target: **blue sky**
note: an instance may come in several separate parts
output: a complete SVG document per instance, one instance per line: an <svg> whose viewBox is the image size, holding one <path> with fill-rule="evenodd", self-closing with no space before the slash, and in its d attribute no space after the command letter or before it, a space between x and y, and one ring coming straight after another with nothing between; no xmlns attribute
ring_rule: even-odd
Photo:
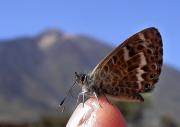
<svg viewBox="0 0 180 127"><path fill-rule="evenodd" d="M152 1L140 0L136 1L130 0L108 0L110 1L102 0L45 0L15 0L17 1L9 0L0 0L0 40L6 39L10 39L26 35L27 36L33 36L45 30L50 28L54 28L59 29L66 32L74 34L85 34L106 42L115 46L122 42L124 40L131 35L147 27L154 26L158 28L162 35L163 40L164 44L164 62L180 69L180 14L180 1L176 0L172 0L168 2L165 0L150 0Z"/></svg>

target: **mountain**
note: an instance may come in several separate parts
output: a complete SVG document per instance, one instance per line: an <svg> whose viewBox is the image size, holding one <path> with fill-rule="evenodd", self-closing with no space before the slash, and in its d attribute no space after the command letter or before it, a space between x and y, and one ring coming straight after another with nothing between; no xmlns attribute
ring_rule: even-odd
<svg viewBox="0 0 180 127"><path fill-rule="evenodd" d="M175 68L165 65L164 64L162 71L162 73L160 77L160 81L157 83L157 87L152 94L151 102L152 100L151 108L148 109L146 113L147 120L148 122L152 121L156 126L158 123L158 118L164 116L172 117L174 120L179 122L180 114L180 91L179 93L180 87L180 71L175 69Z"/></svg>
<svg viewBox="0 0 180 127"><path fill-rule="evenodd" d="M95 67L98 62L109 52L111 51L112 47L98 40L82 35L71 35L58 30L50 29L34 37L24 37L11 40L4 40L0 41L0 111L0 121L5 121L9 120L16 121L28 121L35 120L39 117L39 113L50 112L58 112L56 111L59 101L65 96L66 92L72 84L74 79L74 72L87 72ZM152 94L152 99L153 103L152 108L147 111L147 116L156 119L155 114L161 115L165 112L170 114L175 118L180 118L180 107L179 109L180 102L179 86L180 78L180 71L177 70L167 65L164 65L159 83L158 82L157 87ZM68 107L74 107L71 102Z"/></svg>
<svg viewBox="0 0 180 127"><path fill-rule="evenodd" d="M107 45L105 45L97 40L84 36L74 36L63 33L56 30L48 30L39 35L35 37L31 37L17 38L13 40L0 41L0 105L0 120L4 120L8 119L13 120L22 120L37 119L39 112L50 111L56 109L60 100L64 97L67 90L68 90L74 79L74 71L80 72L84 71L87 72L94 67L101 58L110 51L111 48Z"/></svg>

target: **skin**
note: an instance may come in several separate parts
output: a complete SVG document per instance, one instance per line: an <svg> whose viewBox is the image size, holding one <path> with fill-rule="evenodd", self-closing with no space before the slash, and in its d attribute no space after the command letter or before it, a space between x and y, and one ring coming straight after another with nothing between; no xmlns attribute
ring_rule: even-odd
<svg viewBox="0 0 180 127"><path fill-rule="evenodd" d="M98 100L98 102L96 98L91 98L86 101L84 105L84 108L82 103L80 103L74 112L67 124L66 127L127 127L125 120L120 111L113 105L108 102L105 97L100 97Z"/></svg>

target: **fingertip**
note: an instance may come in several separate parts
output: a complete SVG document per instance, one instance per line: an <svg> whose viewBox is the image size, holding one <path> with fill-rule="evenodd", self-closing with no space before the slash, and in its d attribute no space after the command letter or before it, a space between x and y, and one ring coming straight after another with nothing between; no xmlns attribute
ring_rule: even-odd
<svg viewBox="0 0 180 127"><path fill-rule="evenodd" d="M100 96L99 101L102 106L103 107L98 109L100 110L97 110L96 115L97 113L97 119L96 124L97 126L95 127L126 127L126 123L124 118L123 116L117 107L116 107L110 103L109 103L105 97L101 97Z"/></svg>
<svg viewBox="0 0 180 127"><path fill-rule="evenodd" d="M82 103L78 105L78 106L71 117L67 125L67 127L79 127L83 126L98 127L126 127L126 123L124 119L124 118L119 110L114 106L107 101L105 97L100 97L98 100L98 102L96 98L91 98L86 101L83 108L83 106Z"/></svg>

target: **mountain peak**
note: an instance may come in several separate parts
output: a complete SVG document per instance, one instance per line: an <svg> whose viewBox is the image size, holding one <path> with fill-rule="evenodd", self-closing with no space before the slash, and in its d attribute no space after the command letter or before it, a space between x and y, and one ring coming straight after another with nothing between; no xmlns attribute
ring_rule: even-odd
<svg viewBox="0 0 180 127"><path fill-rule="evenodd" d="M63 36L64 32L60 31L62 30L56 29L50 28L52 29L48 29L41 33L40 36L54 35L59 36Z"/></svg>
<svg viewBox="0 0 180 127"><path fill-rule="evenodd" d="M52 46L53 44L58 42L58 40L60 40L64 35L65 34L61 31L57 29L49 29L39 35L38 37L38 41L39 47L43 49L47 49L47 48Z"/></svg>

